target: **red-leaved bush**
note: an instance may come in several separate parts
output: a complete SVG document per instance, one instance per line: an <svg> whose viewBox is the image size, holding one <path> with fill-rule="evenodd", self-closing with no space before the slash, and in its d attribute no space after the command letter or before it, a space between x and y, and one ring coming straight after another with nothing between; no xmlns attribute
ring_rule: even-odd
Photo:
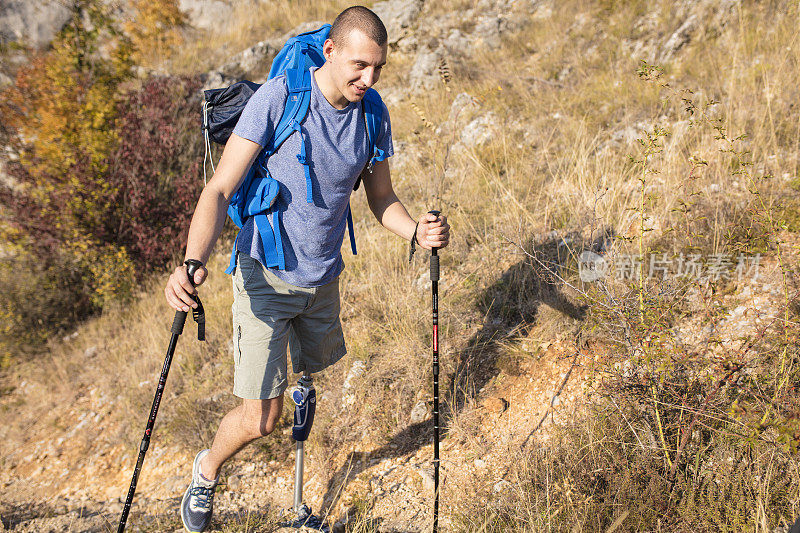
<svg viewBox="0 0 800 533"><path fill-rule="evenodd" d="M165 267L185 245L190 219L202 186L202 181L199 177L203 145L201 130L199 81L195 78L162 77L149 80L142 87L123 98L118 107L118 125L119 144L111 158L108 174L109 181L115 192L113 200L119 207L115 242L125 247L141 273Z"/></svg>

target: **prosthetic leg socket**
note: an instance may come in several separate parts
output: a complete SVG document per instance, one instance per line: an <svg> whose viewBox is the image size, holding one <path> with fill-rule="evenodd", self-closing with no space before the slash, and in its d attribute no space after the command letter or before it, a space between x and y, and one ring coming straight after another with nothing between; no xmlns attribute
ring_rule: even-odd
<svg viewBox="0 0 800 533"><path fill-rule="evenodd" d="M295 486L292 512L296 515L294 519L284 524L285 527L314 529L329 533L329 526L313 514L311 508L303 503L302 489L303 485L303 475L304 443L308 438L313 423L316 407L316 394L312 378L304 375L298 382L297 386L291 392L292 399L295 404L294 419L292 430L292 436L296 443Z"/></svg>

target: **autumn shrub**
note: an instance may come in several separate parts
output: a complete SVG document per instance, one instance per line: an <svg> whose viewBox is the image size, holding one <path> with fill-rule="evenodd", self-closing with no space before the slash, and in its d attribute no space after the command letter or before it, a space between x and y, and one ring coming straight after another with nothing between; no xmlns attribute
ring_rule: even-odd
<svg viewBox="0 0 800 533"><path fill-rule="evenodd" d="M53 40L51 49L34 57L29 65L19 70L14 85L6 92L4 114L9 124L17 130L25 140L22 163L32 174L35 182L47 181L50 187L77 189L88 184L79 181L96 180L83 194L82 201L86 207L94 207L104 196L102 173L105 169L105 162L115 145L115 110L121 84L131 77L130 44L118 31L106 10L92 0L75 1L70 22ZM93 172L76 177L70 170L82 160L89 164ZM43 208L54 208L42 194Z"/></svg>
<svg viewBox="0 0 800 533"><path fill-rule="evenodd" d="M134 17L125 24L125 30L130 35L135 52L136 60L150 64L156 64L163 60L170 51L183 43L180 29L186 25L186 16L179 8L177 0L134 0L131 6L135 13Z"/></svg>
<svg viewBox="0 0 800 533"><path fill-rule="evenodd" d="M189 221L202 185L199 175L202 158L202 136L200 132L200 84L197 78L160 77L148 80L138 89L127 94L118 107L118 133L120 141L109 162L108 180L114 191L110 198L119 211L113 219L115 226L114 241L127 249L135 265L144 272L164 268L178 251L184 247Z"/></svg>
<svg viewBox="0 0 800 533"><path fill-rule="evenodd" d="M199 135L199 80L192 78L155 78L139 82L132 77L130 57L134 48L100 2L85 0L74 3L72 20L53 42L52 49L40 55L18 73L16 84L7 91L2 108L17 136L21 158L7 167L13 181L0 189L3 218L2 233L4 238L2 312L14 326L5 329L4 351L24 351L23 345L73 325L77 320L99 310L112 301L130 298L138 280L154 269L163 268L184 243L192 208L202 185L198 176L203 138ZM29 297L29 287L45 287L47 297ZM22 279L27 280L24 287L14 286Z"/></svg>

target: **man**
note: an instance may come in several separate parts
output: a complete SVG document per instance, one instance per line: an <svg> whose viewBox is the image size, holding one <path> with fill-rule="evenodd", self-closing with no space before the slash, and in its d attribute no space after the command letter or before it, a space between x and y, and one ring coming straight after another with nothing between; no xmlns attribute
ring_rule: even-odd
<svg viewBox="0 0 800 533"><path fill-rule="evenodd" d="M282 213L281 227L286 269L265 268L264 248L252 218L247 220L237 240L237 266L233 278L234 371L234 394L242 398L242 403L223 417L210 449L201 451L194 460L192 481L182 501L181 512L187 531L203 531L211 521L213 494L223 463L252 441L272 432L281 414L287 379L287 347L290 343L294 372L315 373L338 361L346 352L339 315L338 277L344 267L341 254L350 194L357 178L362 177L370 209L381 224L394 233L427 249L448 246L449 226L445 218L425 213L417 222L412 219L393 191L387 158L393 154L389 114L385 107L376 145L386 155L368 171L365 164L371 159L360 102L366 91L377 82L387 56L387 32L381 20L368 8L353 6L338 15L323 46L326 64L312 71L311 104L300 135L295 131L266 163L270 174L281 183L276 206ZM287 96L285 77L279 76L265 83L251 98L225 148L215 174L201 193L190 227L185 258L206 262L223 227L228 203L280 119ZM195 292L182 265L171 275L164 292L173 309L187 311L196 305L192 297ZM310 149L313 203L306 202L306 174L296 158L301 141ZM208 270L200 267L194 276L197 287L205 280Z"/></svg>

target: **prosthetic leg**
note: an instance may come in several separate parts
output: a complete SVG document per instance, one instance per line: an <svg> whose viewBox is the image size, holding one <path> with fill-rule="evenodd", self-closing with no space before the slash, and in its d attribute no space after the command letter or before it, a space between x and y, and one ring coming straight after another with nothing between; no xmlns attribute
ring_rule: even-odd
<svg viewBox="0 0 800 533"><path fill-rule="evenodd" d="M292 436L296 443L295 486L293 507L290 511L296 515L295 519L284 524L285 527L313 529L329 533L329 526L313 514L311 508L303 503L303 475L304 443L307 439L312 426L316 407L316 393L311 376L303 375L296 386L291 392L292 399L295 404L294 423L292 430Z"/></svg>

